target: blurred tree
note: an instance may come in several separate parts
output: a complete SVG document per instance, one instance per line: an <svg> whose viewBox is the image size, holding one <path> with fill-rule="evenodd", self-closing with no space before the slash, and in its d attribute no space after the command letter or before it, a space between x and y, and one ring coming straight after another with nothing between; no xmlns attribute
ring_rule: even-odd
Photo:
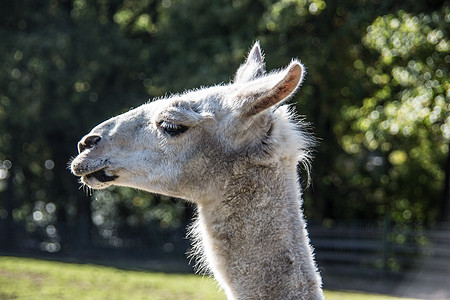
<svg viewBox="0 0 450 300"><path fill-rule="evenodd" d="M39 231L46 233L48 228L63 220L78 226L77 235L70 237L82 247L89 243L89 232L91 228L90 204L83 191L79 191L77 181L67 170L68 159L75 154L77 140L99 121L119 112L128 106L142 102L146 97L145 88L139 76L142 71L140 61L134 58L137 44L124 38L117 27L107 25L112 16L108 16L109 10L102 9L106 2L68 1L49 1L44 4L25 0L23 1L1 1L1 59L2 71L0 77L1 132L0 159L9 166L5 172L2 197L6 203L2 208L9 224L19 224L29 232ZM49 203L54 203L55 209L45 209ZM58 241L49 241L54 246ZM72 232L68 230L63 236Z"/></svg>
<svg viewBox="0 0 450 300"><path fill-rule="evenodd" d="M324 219L378 219L389 212L393 214L393 220L406 222L435 220L443 181L443 158L446 152L448 141L443 135L423 134L430 126L408 128L418 140L400 141L395 133L387 132L396 148L406 144L415 149L415 157L422 157L421 167L402 168L403 176L395 177L400 168L392 172L391 162L404 152L395 152L389 156L379 155L380 148L374 149L364 142L366 138L374 141L374 132L379 132L377 122L372 129L359 127L356 133L354 124L367 124L366 116L376 116L378 112L364 111L365 104L378 92L378 83L372 79L374 69L395 69L395 75L407 63L418 55L422 65L427 64L425 60L436 59L431 75L437 72L441 78L433 83L438 87L433 96L440 102L441 115L434 126L442 131L442 120L448 116L448 91L447 53L448 7L442 0L428 3L409 1L394 4L390 1L325 1L306 1L277 1L266 11L263 23L268 30L262 39L269 42L269 51L287 58L298 52L308 69L304 88L300 92L302 99L298 105L299 111L305 111L308 119L312 120L321 139L314 165L315 188L306 195L307 214ZM388 28L379 33L380 21L390 17L393 13L409 16L410 20L402 23L415 22L415 31L402 33ZM396 47L402 49L401 59L395 62L378 59L379 54L370 44L379 42L380 38L391 42L395 39ZM432 81L425 80L414 82L414 87L408 90L401 88L397 82L390 81L384 85L405 99L417 97L420 91L426 90ZM422 40L435 37L431 48ZM385 104L395 104L394 99L385 95ZM270 49L270 45L276 45L285 42L282 49ZM426 148L422 144L434 144L437 138L439 145ZM353 119L349 119L348 114L359 113ZM411 15L404 13L402 9L412 11ZM438 58L434 46L440 49ZM391 183L388 187L384 184L387 179ZM426 22L419 22L419 18L425 18ZM434 172L424 172L423 168ZM419 188L424 194L417 193Z"/></svg>
<svg viewBox="0 0 450 300"><path fill-rule="evenodd" d="M152 96L168 91L180 91L186 88L228 80L249 47L250 40L260 39L269 54L267 58L268 69L287 63L290 57L300 56L308 69L306 81L297 98L299 111L306 114L308 119L313 121L316 133L321 139L314 165L314 188L306 194L307 213L316 218L345 219L378 219L388 211L387 206L398 207L402 214L410 204L416 203L415 211L426 211L429 216L409 219L423 221L436 219L436 203L437 195L442 191L442 156L427 155L433 162L432 170L441 174L429 185L422 182L413 182L413 186L420 185L424 193L432 196L429 201L421 200L417 193L411 192L405 197L408 181L405 176L402 190L398 179L390 180L394 183L388 188L379 182L390 176L391 172L389 156L380 155L376 150L366 147L360 131L356 133L352 123L363 122L363 115L349 120L352 109L359 110L377 91L378 84L368 75L374 67L368 62L377 61L377 68L384 68L386 62L377 58L379 54L372 50L365 29L375 28L376 18L408 8L418 15L422 12L428 12L428 16L439 14L441 27L448 24L444 2L438 1L424 3L413 0L394 4L390 1L342 1L338 3L318 0L289 1L217 1L213 3L202 1L175 0L158 3L147 3L147 10L141 7L132 14L131 5L117 13L128 18L115 18L121 28L131 36L142 38L146 35L154 38L150 52L153 85L148 91ZM350 135L359 148L354 152L349 151L347 147ZM423 172L420 168L402 170L418 180L417 172ZM441 68L441 83L447 79L447 72ZM405 52L415 57L414 48L406 48ZM141 23L146 26L138 26L138 20L143 18L150 21ZM159 14L155 16L148 11L156 7ZM391 160L402 152L396 152L390 156ZM426 23L419 23L419 28L425 27ZM421 141L431 140L430 135ZM414 196L416 200L404 200ZM390 38L391 31L384 34ZM363 131L369 137L372 133Z"/></svg>
<svg viewBox="0 0 450 300"><path fill-rule="evenodd" d="M388 213L398 222L428 222L449 218L450 178L449 136L448 29L450 18L448 2L433 0L428 1L346 0L342 1L306 0L253 1L249 0L218 1L160 0L52 0L44 3L28 0L5 0L0 2L0 207L1 236L9 246L29 235L40 235L44 251L57 251L61 246L67 249L89 244L92 233L113 247L137 244L139 228L156 228L159 233L176 229L190 217L191 209L178 201L125 189L112 189L93 193L92 203L67 169L67 161L76 154L76 142L95 125L107 118L154 97L159 97L167 93L230 80L254 40L260 40L267 55L268 70L287 64L292 56L301 58L309 71L303 87L292 101L315 127L314 132L320 138L313 169L313 186L305 195L306 212L310 218L321 220L357 219L378 220ZM143 231L145 235L154 236L156 231Z"/></svg>
<svg viewBox="0 0 450 300"><path fill-rule="evenodd" d="M450 7L445 7L440 11L436 11L431 14L408 14L403 11L378 17L368 28L363 40L365 47L376 53L374 60L355 60L354 65L355 72L363 72L370 95L364 99L362 104L343 107L343 122L338 126L343 149L353 157L359 157L366 160L366 164L358 164L365 168L366 175L361 177L362 182L367 181L367 200L376 204L378 210L382 213L390 212L395 220L401 222L430 222L438 219L440 210L444 212L449 199L442 198L445 174L444 165L449 152L450 130L449 78L448 69L450 47L448 36ZM353 171L361 174L365 171ZM440 215L445 220L448 216Z"/></svg>

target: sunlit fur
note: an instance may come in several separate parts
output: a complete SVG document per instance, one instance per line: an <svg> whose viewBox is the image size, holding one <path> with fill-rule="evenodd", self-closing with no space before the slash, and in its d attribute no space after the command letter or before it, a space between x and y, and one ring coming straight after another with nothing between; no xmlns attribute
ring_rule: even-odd
<svg viewBox="0 0 450 300"><path fill-rule="evenodd" d="M81 182L94 189L106 188L111 185L127 186L185 199L197 205L197 217L188 234L193 241L192 257L199 271L213 274L230 299L323 299L320 276L316 269L303 215L301 195L297 166L302 163L309 172L312 139L306 132L304 123L295 120L292 109L282 103L296 92L302 81L304 67L295 59L285 68L267 74L258 42L252 49L231 83L196 90L153 101L102 123L81 140L81 153L72 161L71 168L74 174L81 177ZM100 136L101 140L94 145L84 144L87 138L94 135Z"/></svg>

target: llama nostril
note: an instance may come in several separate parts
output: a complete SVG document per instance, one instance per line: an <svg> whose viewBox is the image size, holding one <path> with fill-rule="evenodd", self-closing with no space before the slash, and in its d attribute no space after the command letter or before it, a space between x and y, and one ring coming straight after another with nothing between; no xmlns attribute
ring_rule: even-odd
<svg viewBox="0 0 450 300"><path fill-rule="evenodd" d="M78 143L78 149L79 153L80 153L86 149L92 148L93 147L97 144L98 144L101 139L101 137L97 135L90 135L85 138Z"/></svg>

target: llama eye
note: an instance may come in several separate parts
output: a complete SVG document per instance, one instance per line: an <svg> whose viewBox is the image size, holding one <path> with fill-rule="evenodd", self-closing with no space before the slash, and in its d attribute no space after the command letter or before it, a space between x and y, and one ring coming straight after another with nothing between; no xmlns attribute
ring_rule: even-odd
<svg viewBox="0 0 450 300"><path fill-rule="evenodd" d="M158 125L164 132L171 136L175 136L184 132L187 131L188 127L186 126L181 125L173 123L167 121L163 121L158 124Z"/></svg>

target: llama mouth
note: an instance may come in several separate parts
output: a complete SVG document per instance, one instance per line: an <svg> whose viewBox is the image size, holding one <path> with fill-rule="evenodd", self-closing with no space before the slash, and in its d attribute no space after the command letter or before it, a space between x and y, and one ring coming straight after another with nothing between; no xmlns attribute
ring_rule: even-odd
<svg viewBox="0 0 450 300"><path fill-rule="evenodd" d="M88 174L87 174L82 177L85 177L86 179L90 179L94 178L100 182L108 182L113 181L119 177L116 175L108 175L106 172L105 168L104 168Z"/></svg>

